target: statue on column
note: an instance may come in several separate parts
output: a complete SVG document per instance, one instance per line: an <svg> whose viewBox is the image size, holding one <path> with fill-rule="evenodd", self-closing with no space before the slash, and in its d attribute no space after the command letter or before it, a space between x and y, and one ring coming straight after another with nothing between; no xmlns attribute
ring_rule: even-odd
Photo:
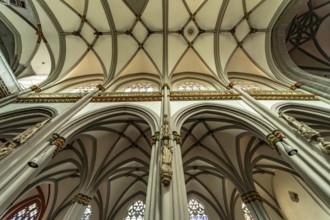
<svg viewBox="0 0 330 220"><path fill-rule="evenodd" d="M38 123L19 134L11 140L6 142L4 145L0 146L0 160L4 157L12 152L17 147L25 143L29 139L39 130L47 123L51 120L49 119L47 119L43 121Z"/></svg>
<svg viewBox="0 0 330 220"><path fill-rule="evenodd" d="M49 119L47 119L43 121L38 123L31 127L27 129L26 130L15 137L13 139L14 142L17 143L22 144L24 143L39 130L47 123L51 120Z"/></svg>
<svg viewBox="0 0 330 220"><path fill-rule="evenodd" d="M321 150L325 153L330 154L330 142L325 141L323 137L321 137L320 133L316 131L304 123L296 120L294 117L284 113L279 113L280 117L284 118L289 124L295 127L297 132L308 140L308 142L315 141L317 142Z"/></svg>
<svg viewBox="0 0 330 220"><path fill-rule="evenodd" d="M172 177L172 172L173 174L172 167L173 147L169 145L170 135L170 128L169 123L167 119L167 115L164 115L164 118L161 133L162 144L161 151L162 154L161 159L161 176L162 182L166 187L170 184Z"/></svg>

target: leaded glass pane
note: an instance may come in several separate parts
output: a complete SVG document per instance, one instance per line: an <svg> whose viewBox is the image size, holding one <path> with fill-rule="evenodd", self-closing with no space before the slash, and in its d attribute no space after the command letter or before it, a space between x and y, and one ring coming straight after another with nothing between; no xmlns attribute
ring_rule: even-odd
<svg viewBox="0 0 330 220"><path fill-rule="evenodd" d="M143 201L139 200L137 200L134 204L129 207L125 220L144 220L145 205Z"/></svg>
<svg viewBox="0 0 330 220"><path fill-rule="evenodd" d="M242 208L244 216L244 219L247 220L253 220L253 218L247 206L245 205L247 204L242 203Z"/></svg>
<svg viewBox="0 0 330 220"><path fill-rule="evenodd" d="M195 82L190 81L188 82L184 82L180 84L179 83L178 90L181 91L202 91L208 89L205 86L200 84L201 83Z"/></svg>
<svg viewBox="0 0 330 220"><path fill-rule="evenodd" d="M138 82L139 83L135 83L128 86L124 89L124 92L152 92L153 90L152 85L150 83Z"/></svg>
<svg viewBox="0 0 330 220"><path fill-rule="evenodd" d="M91 218L92 210L90 205L88 205L84 212L84 213L81 220L90 220Z"/></svg>
<svg viewBox="0 0 330 220"><path fill-rule="evenodd" d="M39 208L37 205L37 203L32 203L34 204L29 204L25 206L21 209L12 215L13 216L8 219L12 220L34 220L38 214Z"/></svg>
<svg viewBox="0 0 330 220"><path fill-rule="evenodd" d="M205 208L202 204L195 199L190 199L188 203L188 210L190 218L190 220L208 220L208 216L206 215Z"/></svg>

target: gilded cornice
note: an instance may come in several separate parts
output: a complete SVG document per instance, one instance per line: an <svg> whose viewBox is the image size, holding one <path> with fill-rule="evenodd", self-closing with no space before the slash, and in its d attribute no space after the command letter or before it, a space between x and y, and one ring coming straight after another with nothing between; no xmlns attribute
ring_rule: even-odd
<svg viewBox="0 0 330 220"><path fill-rule="evenodd" d="M236 100L240 99L240 95L235 93L231 91L212 91L202 92L204 91L198 92L184 92L174 91L176 92L171 92L171 94L169 96L171 101L182 101L201 100Z"/></svg>
<svg viewBox="0 0 330 220"><path fill-rule="evenodd" d="M174 91L169 94L170 100L173 101L182 101L205 100L240 100L240 94L235 93L232 91L211 91L189 92L184 92ZM92 98L91 102L138 102L157 101L161 101L163 95L159 92L142 92L140 93L102 93ZM21 96L17 97L16 102L21 103L69 103L78 101L79 99L83 97L83 94L77 93L34 93L26 96ZM275 90L273 91L249 91L248 93L254 98L258 100L318 100L316 95L312 94L307 94L294 91L281 91Z"/></svg>
<svg viewBox="0 0 330 220"><path fill-rule="evenodd" d="M271 91L249 91L248 93L254 98L258 100L318 100L315 94L309 94L293 91L283 91L273 90Z"/></svg>

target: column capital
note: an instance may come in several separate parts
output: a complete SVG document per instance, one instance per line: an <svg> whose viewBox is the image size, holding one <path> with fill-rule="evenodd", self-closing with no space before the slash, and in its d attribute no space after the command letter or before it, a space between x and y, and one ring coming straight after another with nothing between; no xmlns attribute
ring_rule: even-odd
<svg viewBox="0 0 330 220"><path fill-rule="evenodd" d="M170 87L168 83L164 83L162 86L162 90L164 90L165 86L169 91L170 89Z"/></svg>
<svg viewBox="0 0 330 220"><path fill-rule="evenodd" d="M32 92L33 91L36 93L38 93L42 91L41 88L36 85L32 85L30 88Z"/></svg>
<svg viewBox="0 0 330 220"><path fill-rule="evenodd" d="M154 135L152 135L151 140L151 145L157 144L155 143L160 140L160 133L158 130L157 133L156 131Z"/></svg>
<svg viewBox="0 0 330 220"><path fill-rule="evenodd" d="M294 90L301 87L302 83L298 82L297 82L292 85L290 87L291 90Z"/></svg>
<svg viewBox="0 0 330 220"><path fill-rule="evenodd" d="M252 191L243 195L241 195L241 200L242 198L243 203L247 204L255 201L261 201L262 203L263 199L262 198L257 191Z"/></svg>
<svg viewBox="0 0 330 220"><path fill-rule="evenodd" d="M226 87L227 91L228 90L232 89L235 84L233 82L229 82L229 83Z"/></svg>
<svg viewBox="0 0 330 220"><path fill-rule="evenodd" d="M89 202L93 199L92 198L88 196L81 193L78 193L77 196L76 194L72 200L72 203L75 203L76 202L83 205L84 206L88 206Z"/></svg>
<svg viewBox="0 0 330 220"><path fill-rule="evenodd" d="M66 140L65 138L61 136L57 133L53 133L51 138L49 140L50 144L55 145L56 147L56 149L54 153L53 158L61 151Z"/></svg>
<svg viewBox="0 0 330 220"><path fill-rule="evenodd" d="M178 132L174 131L172 132L173 136L173 140L177 143L176 144L180 145L181 148L182 144L182 140L181 136Z"/></svg>
<svg viewBox="0 0 330 220"><path fill-rule="evenodd" d="M96 88L100 89L98 90L104 92L105 90L104 86L100 84L96 85Z"/></svg>
<svg viewBox="0 0 330 220"><path fill-rule="evenodd" d="M285 136L283 134L280 130L274 130L273 132L267 135L267 139L269 144L275 152L276 151L280 156L280 152L276 144L277 142L282 141L282 140Z"/></svg>

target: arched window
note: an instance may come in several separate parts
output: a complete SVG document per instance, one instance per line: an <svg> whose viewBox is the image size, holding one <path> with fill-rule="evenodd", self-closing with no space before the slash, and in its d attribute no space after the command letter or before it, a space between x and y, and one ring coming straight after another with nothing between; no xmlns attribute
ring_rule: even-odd
<svg viewBox="0 0 330 220"><path fill-rule="evenodd" d="M244 219L247 220L253 220L253 218L248 208L245 203L242 203L242 208L244 216Z"/></svg>
<svg viewBox="0 0 330 220"><path fill-rule="evenodd" d="M130 206L127 212L127 214L124 220L144 220L145 207L145 203L141 200L137 200Z"/></svg>
<svg viewBox="0 0 330 220"><path fill-rule="evenodd" d="M88 205L85 210L81 220L90 220L91 218L92 210L90 205Z"/></svg>
<svg viewBox="0 0 330 220"><path fill-rule="evenodd" d="M205 211L205 209L204 205L195 199L190 199L188 203L188 209L190 220L208 220L208 217Z"/></svg>
<svg viewBox="0 0 330 220"><path fill-rule="evenodd" d="M23 89L26 89L34 85L38 85L39 84L45 80L47 79L48 75L32 75L34 76L30 76L18 79L18 83L20 84Z"/></svg>
<svg viewBox="0 0 330 220"><path fill-rule="evenodd" d="M266 90L270 90L271 89L267 87L261 88L260 85L257 84L252 82L246 81L241 81L235 80L237 81L232 81L236 86L241 88L242 90L249 91L256 91L264 89Z"/></svg>
<svg viewBox="0 0 330 220"><path fill-rule="evenodd" d="M86 85L82 85L77 87L66 89L60 92L63 93L86 93L92 91L96 89L96 84L88 84Z"/></svg>
<svg viewBox="0 0 330 220"><path fill-rule="evenodd" d="M197 82L189 81L188 82L184 82L179 84L178 89L180 91L200 91L207 90L207 87Z"/></svg>
<svg viewBox="0 0 330 220"><path fill-rule="evenodd" d="M132 84L128 86L124 89L124 92L152 92L153 90L153 88L151 84L146 82L139 82Z"/></svg>
<svg viewBox="0 0 330 220"><path fill-rule="evenodd" d="M40 210L40 208L37 202L32 200L32 201L27 203L23 206L18 209L17 210L17 211L12 214L8 219L13 220L33 220L37 219L38 214Z"/></svg>

